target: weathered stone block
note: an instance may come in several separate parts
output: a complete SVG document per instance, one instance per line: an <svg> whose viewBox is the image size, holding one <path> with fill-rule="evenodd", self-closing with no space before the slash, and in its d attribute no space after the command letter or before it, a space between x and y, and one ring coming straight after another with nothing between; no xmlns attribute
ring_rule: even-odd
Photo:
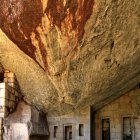
<svg viewBox="0 0 140 140"><path fill-rule="evenodd" d="M8 83L9 86L14 87L14 83Z"/></svg>
<svg viewBox="0 0 140 140"><path fill-rule="evenodd" d="M8 82L8 79L6 78L4 78L4 82Z"/></svg>
<svg viewBox="0 0 140 140"><path fill-rule="evenodd" d="M1 89L5 89L5 83L0 83L0 89L3 88Z"/></svg>
<svg viewBox="0 0 140 140"><path fill-rule="evenodd" d="M15 109L15 102L13 101L9 101L9 108L12 108L12 110Z"/></svg>
<svg viewBox="0 0 140 140"><path fill-rule="evenodd" d="M8 110L7 108L9 107L1 106L0 107L0 113L4 113L9 111Z"/></svg>
<svg viewBox="0 0 140 140"><path fill-rule="evenodd" d="M9 115L9 111L7 110L8 109L4 107L3 110L5 110L1 112L0 110L0 118L4 118L8 116Z"/></svg>
<svg viewBox="0 0 140 140"><path fill-rule="evenodd" d="M4 113L0 113L0 118L4 118L5 116L5 114Z"/></svg>
<svg viewBox="0 0 140 140"><path fill-rule="evenodd" d="M15 76L13 72L5 72L5 75L3 76L10 78L14 78Z"/></svg>
<svg viewBox="0 0 140 140"><path fill-rule="evenodd" d="M0 119L0 125L4 124L3 123L3 119L1 117Z"/></svg>
<svg viewBox="0 0 140 140"><path fill-rule="evenodd" d="M8 72L6 70L4 73L4 77L7 78L7 76Z"/></svg>
<svg viewBox="0 0 140 140"><path fill-rule="evenodd" d="M11 87L11 93L15 95L15 89Z"/></svg>
<svg viewBox="0 0 140 140"><path fill-rule="evenodd" d="M5 98L5 89L3 88L4 89L0 89L0 98Z"/></svg>
<svg viewBox="0 0 140 140"><path fill-rule="evenodd" d="M0 140L3 140L3 136L0 135Z"/></svg>
<svg viewBox="0 0 140 140"><path fill-rule="evenodd" d="M19 97L15 96L15 101L17 104L20 100Z"/></svg>
<svg viewBox="0 0 140 140"><path fill-rule="evenodd" d="M0 89L0 98L10 99L8 98L10 98L9 95L8 91L5 89Z"/></svg>
<svg viewBox="0 0 140 140"><path fill-rule="evenodd" d="M10 94L10 101L14 101L15 103L15 95L14 94Z"/></svg>
<svg viewBox="0 0 140 140"><path fill-rule="evenodd" d="M8 100L4 98L0 98L0 106L3 106L8 107Z"/></svg>
<svg viewBox="0 0 140 140"><path fill-rule="evenodd" d="M6 88L8 92L12 92L13 87L9 86L7 82L6 84Z"/></svg>
<svg viewBox="0 0 140 140"><path fill-rule="evenodd" d="M8 77L7 80L8 83L14 83L15 82L14 78L12 78Z"/></svg>
<svg viewBox="0 0 140 140"><path fill-rule="evenodd" d="M3 129L3 125L0 125L0 130ZM0 133L1 133L1 132L0 131Z"/></svg>
<svg viewBox="0 0 140 140"><path fill-rule="evenodd" d="M0 128L0 135L2 136L4 132L3 126L1 130Z"/></svg>

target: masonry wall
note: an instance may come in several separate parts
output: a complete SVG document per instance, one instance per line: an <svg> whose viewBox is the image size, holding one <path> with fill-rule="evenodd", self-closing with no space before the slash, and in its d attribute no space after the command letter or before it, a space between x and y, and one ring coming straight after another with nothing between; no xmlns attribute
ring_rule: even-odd
<svg viewBox="0 0 140 140"><path fill-rule="evenodd" d="M50 135L49 139L52 140L63 140L65 136L65 130L66 132L65 127L68 126L72 126L72 140L90 140L90 107L86 108L80 111L77 111L73 113L67 115L56 117L47 117L49 128ZM83 136L79 136L79 124L82 124L84 127L82 131L83 131ZM54 127L57 127L56 136L55 138L54 136Z"/></svg>
<svg viewBox="0 0 140 140"><path fill-rule="evenodd" d="M16 79L16 77L14 73L7 70L5 70L4 74L4 78L2 82L1 80L0 87L0 118L4 118L8 116L8 115L14 111L15 111L16 106L18 102L22 99L22 96L20 90L19 85Z"/></svg>
<svg viewBox="0 0 140 140"><path fill-rule="evenodd" d="M132 140L140 140L140 89L138 88L136 88L118 99L107 105L103 108L100 110L96 112L95 119L95 128L96 140L102 140L102 119L110 119L110 132L111 140L123 140L123 118L126 117L130 117L131 119L131 120Z"/></svg>
<svg viewBox="0 0 140 140"><path fill-rule="evenodd" d="M48 129L46 119L46 115L42 112L35 108L35 107L25 103L26 102L22 101L22 96L18 82L14 73L8 70L6 70L2 72L3 75L0 81L0 140L47 140L48 134Z"/></svg>
<svg viewBox="0 0 140 140"><path fill-rule="evenodd" d="M3 123L4 119L5 118L11 113L15 111L16 107L16 106L18 103L22 98L22 96L20 90L19 85L16 79L16 77L14 73L8 70L3 70L1 74L0 72L0 140L2 140L3 139L4 129Z"/></svg>

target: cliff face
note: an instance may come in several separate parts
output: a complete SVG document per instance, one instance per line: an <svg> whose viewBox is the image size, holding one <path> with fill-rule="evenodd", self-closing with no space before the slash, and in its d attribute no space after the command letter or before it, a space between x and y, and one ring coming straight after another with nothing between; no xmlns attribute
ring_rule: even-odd
<svg viewBox="0 0 140 140"><path fill-rule="evenodd" d="M77 108L93 104L92 105L96 108L110 100L133 88L140 80L140 0L131 1L125 0L124 1L118 0L34 0L2 0L0 7L0 61L5 68L15 72L25 98L25 100L37 106L50 114L60 115L71 111Z"/></svg>

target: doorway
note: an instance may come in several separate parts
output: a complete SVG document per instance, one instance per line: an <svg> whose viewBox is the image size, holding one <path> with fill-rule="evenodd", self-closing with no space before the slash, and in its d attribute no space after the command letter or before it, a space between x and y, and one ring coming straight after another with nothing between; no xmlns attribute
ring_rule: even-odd
<svg viewBox="0 0 140 140"><path fill-rule="evenodd" d="M102 119L102 140L110 140L110 119Z"/></svg>
<svg viewBox="0 0 140 140"><path fill-rule="evenodd" d="M123 140L132 140L132 130L131 117L123 117Z"/></svg>
<svg viewBox="0 0 140 140"><path fill-rule="evenodd" d="M72 125L68 125L70 126L64 126L65 139L66 140L72 140Z"/></svg>

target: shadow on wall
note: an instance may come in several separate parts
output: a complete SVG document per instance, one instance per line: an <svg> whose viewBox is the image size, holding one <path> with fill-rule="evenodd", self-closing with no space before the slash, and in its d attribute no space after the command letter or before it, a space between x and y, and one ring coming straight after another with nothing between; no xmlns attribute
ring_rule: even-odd
<svg viewBox="0 0 140 140"><path fill-rule="evenodd" d="M1 64L0 62L0 83L4 81L4 69L2 65Z"/></svg>
<svg viewBox="0 0 140 140"><path fill-rule="evenodd" d="M1 73L0 71L0 83L4 81L4 73Z"/></svg>
<svg viewBox="0 0 140 140"><path fill-rule="evenodd" d="M35 136L30 136L30 139L28 140L48 140L48 136L44 136L34 135Z"/></svg>

